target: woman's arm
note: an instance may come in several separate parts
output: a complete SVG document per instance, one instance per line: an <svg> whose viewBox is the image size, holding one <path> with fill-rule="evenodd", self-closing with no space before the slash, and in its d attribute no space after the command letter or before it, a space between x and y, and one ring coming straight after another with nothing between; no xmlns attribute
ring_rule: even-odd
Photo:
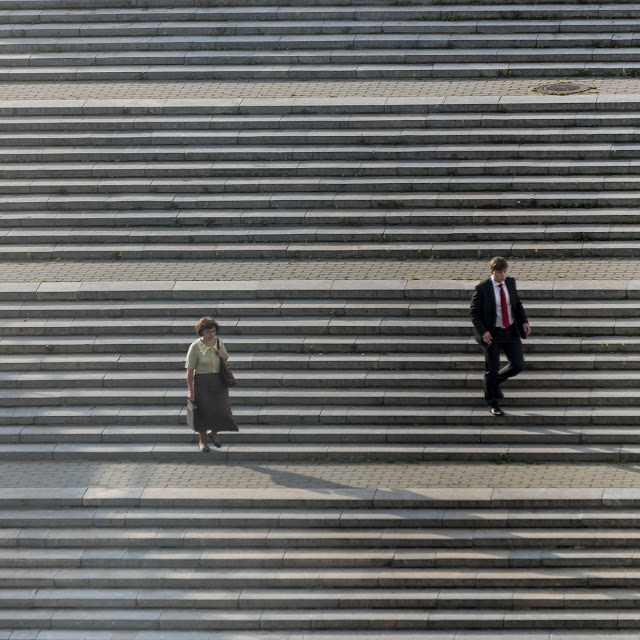
<svg viewBox="0 0 640 640"><path fill-rule="evenodd" d="M188 367L186 374L187 383L188 389L188 396L190 400L195 400L195 392L194 383L195 373L195 369L189 369Z"/></svg>

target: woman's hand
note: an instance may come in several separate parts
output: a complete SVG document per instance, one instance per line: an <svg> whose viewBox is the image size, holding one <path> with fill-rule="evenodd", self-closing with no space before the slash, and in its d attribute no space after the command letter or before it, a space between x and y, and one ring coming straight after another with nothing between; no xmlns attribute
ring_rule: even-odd
<svg viewBox="0 0 640 640"><path fill-rule="evenodd" d="M228 359L228 355L225 354L222 350L218 350L217 353L218 356L221 360L226 362Z"/></svg>

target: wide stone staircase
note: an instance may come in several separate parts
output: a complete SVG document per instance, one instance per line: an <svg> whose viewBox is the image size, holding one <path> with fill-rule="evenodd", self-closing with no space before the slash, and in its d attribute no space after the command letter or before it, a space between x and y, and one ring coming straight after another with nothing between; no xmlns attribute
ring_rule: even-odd
<svg viewBox="0 0 640 640"><path fill-rule="evenodd" d="M366 258L488 258L499 253L507 257L636 257L640 251L637 204L640 187L640 133L637 127L640 100L634 97L516 98L346 99L289 99L270 104L250 100L129 102L75 101L0 103L0 150L4 160L0 182L0 241L5 260L77 259Z"/></svg>
<svg viewBox="0 0 640 640"><path fill-rule="evenodd" d="M587 3L455 1L414 2L377 0L314 1L310 2L279 1L157 0L149 1L101 0L87 4L81 0L1 0L0 5L0 81L81 80L119 81L146 80L318 80L400 79L636 75L640 69L640 12L636 3L616 0Z"/></svg>
<svg viewBox="0 0 640 640"><path fill-rule="evenodd" d="M211 312L218 320L240 384L230 392L241 432L222 435L226 446L210 455L210 462L254 460L356 462L485 461L507 462L582 461L634 461L640 459L638 438L640 359L639 282L625 282L612 289L593 282L521 282L534 333L526 343L529 371L505 386L507 418L490 416L482 396L482 351L471 336L468 308L474 282L417 281L335 281L63 283L5 285L1 294L0 349L0 454L6 459L184 461L202 458L184 422L186 393L183 363L197 317Z"/></svg>
<svg viewBox="0 0 640 640"><path fill-rule="evenodd" d="M0 637L45 640L181 640L185 638L205 640L468 640L486 638L570 639L587 638L635 638L638 624L638 496L636 491L589 489L580 490L446 489L219 490L200 488L127 490L75 489L4 490L0 502Z"/></svg>
<svg viewBox="0 0 640 640"><path fill-rule="evenodd" d="M490 416L481 396L482 352L472 338L467 306L476 280L420 280L222 281L217 274L218 260L415 259L444 264L444 258L636 258L640 252L637 206L640 97L585 95L575 98L289 98L277 100L85 100L0 102L0 240L3 261L211 261L211 278L205 282L3 282L0 286L0 459L7 463L200 463L204 480L210 465L272 463L637 462L640 398L639 283L635 281L518 281L534 331L526 345L528 370L505 387L505 419ZM110 490L46 487L0 492L0 640L529 640L638 639L637 491L387 490L379 489L233 490L207 487ZM568 4L355 2L348 4L103 2L0 0L0 81L392 79L636 75L639 9L631 3ZM183 360L198 317L211 313L219 320L239 384L230 394L241 432L222 434L223 449L201 454L186 426Z"/></svg>
<svg viewBox="0 0 640 640"><path fill-rule="evenodd" d="M0 236L4 260L211 260L209 282L7 283L0 292L0 405L0 452L8 458L192 460L201 456L184 424L185 387L183 361L197 318L208 313L218 317L240 383L231 400L242 429L224 437L227 446L210 460L419 461L449 460L508 461L586 460L625 461L638 459L638 282L520 282L534 331L527 343L529 371L507 386L506 420L489 415L481 391L482 352L472 337L468 309L475 281L428 280L216 282L217 259L286 259L330 258L417 259L516 257L634 257L640 252L638 223L637 97L598 96L572 98L292 99L268 103L253 100L126 102L75 101L0 103L0 140L5 161L0 187Z"/></svg>

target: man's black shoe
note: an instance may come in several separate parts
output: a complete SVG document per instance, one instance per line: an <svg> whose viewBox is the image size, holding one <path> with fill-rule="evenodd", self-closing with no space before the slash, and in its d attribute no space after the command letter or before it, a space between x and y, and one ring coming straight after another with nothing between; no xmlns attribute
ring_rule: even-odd
<svg viewBox="0 0 640 640"><path fill-rule="evenodd" d="M490 412L490 413L496 416L504 416L505 414L503 410L498 406L491 407Z"/></svg>

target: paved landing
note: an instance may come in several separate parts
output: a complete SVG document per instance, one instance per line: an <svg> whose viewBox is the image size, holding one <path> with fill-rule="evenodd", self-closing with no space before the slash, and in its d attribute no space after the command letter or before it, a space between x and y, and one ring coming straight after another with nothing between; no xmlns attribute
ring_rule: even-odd
<svg viewBox="0 0 640 640"><path fill-rule="evenodd" d="M488 272L488 260L476 260L307 260L301 261L271 260L161 261L64 261L0 262L0 270L3 282L109 281L232 280L279 280L286 279L317 280L351 279L358 280L415 279L446 280L455 279L474 280L485 277ZM526 280L552 280L556 279L579 280L640 280L640 261L633 259L590 258L565 260L510 260L510 272L514 277Z"/></svg>
<svg viewBox="0 0 640 640"><path fill-rule="evenodd" d="M3 463L0 467L0 487L11 488L48 487L159 487L276 488L313 488L440 487L463 488L494 487L531 488L535 487L568 488L605 487L640 488L640 465L572 464L459 464L432 463L428 464L270 464L216 464L215 452L203 455L202 463L195 464L93 463L89 462L67 463Z"/></svg>
<svg viewBox="0 0 640 640"><path fill-rule="evenodd" d="M253 97L258 98L307 97L391 97L527 95L536 87L564 79L547 77L539 79L504 79L433 81L429 80L377 81L352 81L242 82L201 82L197 81L167 82L30 82L0 83L0 100L22 99L135 98L139 99L160 98L181 98L196 99ZM580 78L579 83L595 87L594 91L602 93L640 93L640 78L613 77L609 78Z"/></svg>

